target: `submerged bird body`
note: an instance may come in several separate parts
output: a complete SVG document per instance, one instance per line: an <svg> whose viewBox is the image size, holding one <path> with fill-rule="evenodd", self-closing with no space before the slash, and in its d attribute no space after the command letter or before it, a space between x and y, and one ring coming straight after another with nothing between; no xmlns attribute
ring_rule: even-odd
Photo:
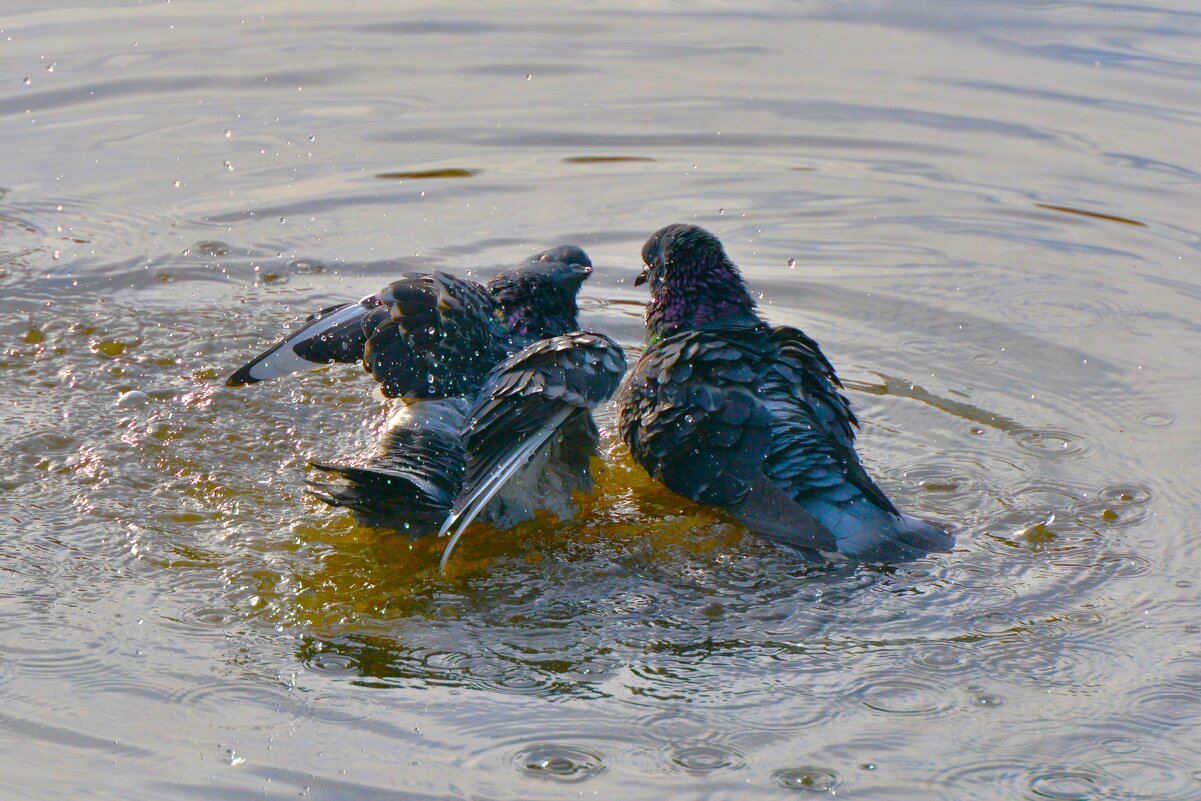
<svg viewBox="0 0 1201 801"><path fill-rule="evenodd" d="M954 539L939 526L901 514L862 467L854 448L856 420L836 373L816 343L797 328L773 327L760 319L740 274L716 238L697 226L673 225L654 234L642 250L647 269L637 282L652 281L652 298L647 308L647 347L623 387L619 399L619 429L636 460L673 491L698 502L725 507L745 525L772 540L810 551L837 551L856 558L887 561L916 558L931 550L949 550Z"/></svg>
<svg viewBox="0 0 1201 801"><path fill-rule="evenodd" d="M591 490L589 459L595 453L599 435L589 410L610 398L625 370L624 354L608 337L578 331L576 293L592 270L587 255L577 247L563 246L537 255L481 285L442 273L408 274L375 296L321 311L303 327L233 374L228 383L234 387L333 362L362 362L386 396L401 398L404 404L392 414L375 452L360 465L312 463L333 479L309 481L312 494L329 505L351 508L365 522L388 525L416 535L457 524L456 537L478 515L501 529L530 518L540 509L568 518L573 512L571 492Z"/></svg>

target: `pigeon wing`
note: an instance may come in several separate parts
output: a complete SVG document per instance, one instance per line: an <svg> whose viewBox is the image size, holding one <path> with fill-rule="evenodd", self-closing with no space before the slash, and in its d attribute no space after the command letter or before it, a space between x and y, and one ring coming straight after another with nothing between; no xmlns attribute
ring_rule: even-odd
<svg viewBox="0 0 1201 801"><path fill-rule="evenodd" d="M608 400L619 385L627 364L623 352L614 341L600 334L577 332L538 341L501 363L488 375L464 426L463 437L468 456L466 480L462 492L440 533L455 532L442 557L443 568L459 536L498 491L557 433Z"/></svg>
<svg viewBox="0 0 1201 801"><path fill-rule="evenodd" d="M814 550L833 550L837 545L832 535L794 500L771 483L763 471L775 446L773 409L763 391L766 343L759 329L741 331L691 331L673 335L651 346L641 357L626 384L619 402L621 434L638 462L656 479L680 495L701 503L724 506L744 524L771 539Z"/></svg>
<svg viewBox="0 0 1201 801"><path fill-rule="evenodd" d="M764 385L769 394L777 399L782 413L777 415L774 447L768 461L767 472L777 483L796 491L817 487L832 487L845 481L864 494L874 505L896 516L901 513L870 477L860 461L853 445L858 422L834 370L816 342L797 329L783 326L771 329L770 340L775 349Z"/></svg>
<svg viewBox="0 0 1201 801"><path fill-rule="evenodd" d="M380 299L390 316L374 330L365 347L364 366L380 383L383 394L389 397L422 398L450 397L475 391L488 371L504 357L506 343L491 296L480 284L439 272L407 274L381 291Z"/></svg>
<svg viewBox="0 0 1201 801"><path fill-rule="evenodd" d="M325 308L308 317L304 325L234 372L227 380L227 386L240 387L333 363L353 363L362 360L368 337L377 325L387 318L378 296L368 296L355 303L344 303Z"/></svg>

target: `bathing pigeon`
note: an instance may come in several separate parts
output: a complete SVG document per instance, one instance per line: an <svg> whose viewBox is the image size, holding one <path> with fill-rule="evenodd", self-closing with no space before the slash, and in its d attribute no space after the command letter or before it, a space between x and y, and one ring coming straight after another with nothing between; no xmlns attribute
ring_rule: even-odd
<svg viewBox="0 0 1201 801"><path fill-rule="evenodd" d="M645 313L647 345L619 394L619 431L637 461L655 478L677 493L697 502L724 507L739 521L766 538L810 552L836 552L867 561L899 561L953 548L954 537L937 525L902 514L867 474L854 449L856 418L835 371L815 341L796 328L770 325L760 318L741 275L714 234L694 225L674 224L657 231L645 244L641 255L646 266L635 284L650 283L652 296Z"/></svg>
<svg viewBox="0 0 1201 801"><path fill-rule="evenodd" d="M416 534L435 529L455 533L443 556L442 566L465 527L480 515L501 529L532 517L537 508L568 518L572 514L571 491L592 489L589 462L600 438L590 410L610 399L627 367L623 351L605 335L578 331L577 291L592 269L587 255L579 247L563 246L539 254L491 279L486 286L438 272L408 274L376 295L319 311L301 328L234 373L227 384L240 386L333 362L360 362L379 382L383 394L405 400L390 419L376 450L361 466L313 462L314 467L334 477L333 482L309 481L313 495L331 505L348 507L367 522L391 525Z"/></svg>

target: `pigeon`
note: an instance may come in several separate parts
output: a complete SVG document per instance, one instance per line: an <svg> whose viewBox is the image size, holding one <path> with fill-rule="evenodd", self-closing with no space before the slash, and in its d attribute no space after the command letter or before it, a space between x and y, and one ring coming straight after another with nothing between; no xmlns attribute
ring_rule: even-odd
<svg viewBox="0 0 1201 801"><path fill-rule="evenodd" d="M815 341L797 328L770 325L758 316L754 299L717 237L696 225L672 224L649 237L641 252L645 267L634 284L650 283L651 299L645 311L646 347L618 394L618 431L635 459L655 479L690 500L723 508L754 532L814 558L837 554L861 560L887 562L913 560L933 551L950 551L955 538L940 526L901 513L867 473L853 448L857 420L834 368Z"/></svg>
<svg viewBox="0 0 1201 801"><path fill-rule="evenodd" d="M501 529L533 517L536 510L546 510L563 519L573 515L571 491L591 492L590 458L596 453L600 435L590 410L610 400L627 368L623 350L604 334L579 331L576 294L592 270L590 258L577 246L562 246L538 254L482 284L443 273L408 273L373 296L323 309L306 320L305 325L233 373L226 384L236 388L331 363L360 363L378 382L382 395L403 400L391 417L375 450L361 465L315 462L310 465L333 479L308 481L312 495L331 506L350 508L363 522L394 527L412 534L454 532L440 563L442 570L464 529L479 516Z"/></svg>

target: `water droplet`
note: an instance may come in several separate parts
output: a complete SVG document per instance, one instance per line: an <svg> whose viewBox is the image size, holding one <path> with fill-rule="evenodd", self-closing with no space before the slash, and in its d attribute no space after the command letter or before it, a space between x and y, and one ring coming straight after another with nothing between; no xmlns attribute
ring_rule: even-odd
<svg viewBox="0 0 1201 801"><path fill-rule="evenodd" d="M231 138L232 136L232 130L230 129L225 129L223 133L225 138Z"/></svg>
<svg viewBox="0 0 1201 801"><path fill-rule="evenodd" d="M869 685L864 692L862 701L863 705L877 712L890 714L915 715L940 713L946 709L946 694L933 687L914 681L908 681L901 679L885 679Z"/></svg>
<svg viewBox="0 0 1201 801"><path fill-rule="evenodd" d="M32 81L30 77L26 77L23 82L26 85L31 85Z"/></svg>
<svg viewBox="0 0 1201 801"><path fill-rule="evenodd" d="M422 191L421 191L419 196L421 197L425 197L426 194L424 190Z"/></svg>
<svg viewBox="0 0 1201 801"><path fill-rule="evenodd" d="M531 81L534 77L532 71L531 73L527 73L525 77L527 81Z"/></svg>
<svg viewBox="0 0 1201 801"><path fill-rule="evenodd" d="M1103 789L1096 777L1083 772L1063 771L1052 771L1034 778L1030 784L1030 789L1036 797L1062 801L1087 801L1104 794Z"/></svg>
<svg viewBox="0 0 1201 801"><path fill-rule="evenodd" d="M280 223L286 223L286 218L281 216L279 219Z"/></svg>
<svg viewBox="0 0 1201 801"><path fill-rule="evenodd" d="M316 138L316 136L315 135L311 135L308 137L308 141L313 142L315 142Z"/></svg>
<svg viewBox="0 0 1201 801"><path fill-rule="evenodd" d="M52 63L48 65L47 64L46 71L49 72L53 73L55 71L56 63Z"/></svg>
<svg viewBox="0 0 1201 801"><path fill-rule="evenodd" d="M146 405L150 403L150 398L147 393L137 390L131 390L119 396L116 404L121 407L128 407L138 405Z"/></svg>
<svg viewBox="0 0 1201 801"><path fill-rule="evenodd" d="M797 263L794 257L787 260L787 266L792 269L795 269Z"/></svg>
<svg viewBox="0 0 1201 801"><path fill-rule="evenodd" d="M178 179L173 181L173 187L175 188L179 188L182 186L182 182Z"/></svg>
<svg viewBox="0 0 1201 801"><path fill-rule="evenodd" d="M55 249L52 253L52 258L55 260L60 260L62 255L61 250Z"/></svg>
<svg viewBox="0 0 1201 801"><path fill-rule="evenodd" d="M555 745L543 745L530 748L517 755L516 762L520 771L545 778L566 782L579 782L590 778L604 771L605 767L604 758L599 754L575 747Z"/></svg>
<svg viewBox="0 0 1201 801"><path fill-rule="evenodd" d="M1139 750L1140 746L1136 741L1130 738L1118 736L1104 739L1098 742L1104 749L1110 753L1118 755L1124 755L1133 753Z"/></svg>
<svg viewBox="0 0 1201 801"><path fill-rule="evenodd" d="M61 211L63 210L63 206L62 204L58 204L56 207L56 211Z"/></svg>
<svg viewBox="0 0 1201 801"><path fill-rule="evenodd" d="M718 213L720 215L724 215L724 208L719 208Z"/></svg>
<svg viewBox="0 0 1201 801"><path fill-rule="evenodd" d="M229 160L224 160L223 164L228 171L234 171L234 167Z"/></svg>
<svg viewBox="0 0 1201 801"><path fill-rule="evenodd" d="M742 767L743 763L742 756L719 747L702 745L682 749L677 751L671 759L672 763L689 772L699 774L712 772L725 769L736 769Z"/></svg>
<svg viewBox="0 0 1201 801"><path fill-rule="evenodd" d="M805 792L834 794L841 783L839 777L835 772L820 768L806 767L799 767L778 770L772 774L773 779L779 786L789 789Z"/></svg>

